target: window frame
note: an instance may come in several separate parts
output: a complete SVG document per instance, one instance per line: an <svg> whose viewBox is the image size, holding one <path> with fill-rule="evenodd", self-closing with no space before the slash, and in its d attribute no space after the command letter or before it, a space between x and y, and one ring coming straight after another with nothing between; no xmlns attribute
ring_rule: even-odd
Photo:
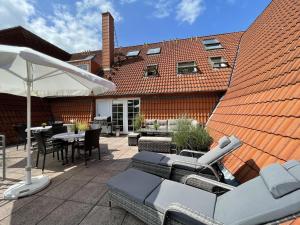
<svg viewBox="0 0 300 225"><path fill-rule="evenodd" d="M209 57L209 61L213 69L219 69L228 68L229 66L228 62L226 61L224 57L220 56L211 56L213 57ZM220 62L215 62L214 63L213 58L220 58ZM224 66L221 65L224 64Z"/></svg>
<svg viewBox="0 0 300 225"><path fill-rule="evenodd" d="M155 77L159 76L158 68L158 64L150 64L148 65L147 65L145 70L144 71L144 77ZM157 67L155 68L156 70L156 74L154 75L148 75L148 69L149 67L153 67L153 66Z"/></svg>
<svg viewBox="0 0 300 225"><path fill-rule="evenodd" d="M223 49L223 47L221 43L217 38L212 38L214 39L208 39L202 40L202 43L206 51L221 49ZM214 41L212 40L216 41L213 43L205 43L205 41Z"/></svg>
<svg viewBox="0 0 300 225"><path fill-rule="evenodd" d="M90 70L89 66L91 66L89 64L85 63L81 64L76 64L75 66L81 69L89 72ZM85 66L86 66L87 69L86 70L80 67Z"/></svg>
<svg viewBox="0 0 300 225"><path fill-rule="evenodd" d="M149 55L157 55L161 53L161 47L158 47L154 48L150 48L148 49L146 54ZM159 49L159 51L152 53L148 52L151 50L155 50L153 49Z"/></svg>
<svg viewBox="0 0 300 225"><path fill-rule="evenodd" d="M140 52L140 50L131 50L133 51L129 51L125 54L127 55L125 56L130 58L131 57L135 57L139 56ZM129 55L127 54L132 53L135 52L137 53L134 55Z"/></svg>
<svg viewBox="0 0 300 225"><path fill-rule="evenodd" d="M193 74L195 74L199 72L199 71L196 61L180 61L182 62L177 62L176 71L177 75ZM190 68L188 67L192 67L194 71L192 72L183 72L185 73L179 72L179 69ZM183 64L184 63L189 64L187 63L192 63L195 65L191 66L179 66L179 64Z"/></svg>

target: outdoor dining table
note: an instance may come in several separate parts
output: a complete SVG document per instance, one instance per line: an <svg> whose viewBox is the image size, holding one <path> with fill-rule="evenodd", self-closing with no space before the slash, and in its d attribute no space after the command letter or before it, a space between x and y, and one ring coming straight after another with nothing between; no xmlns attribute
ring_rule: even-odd
<svg viewBox="0 0 300 225"><path fill-rule="evenodd" d="M29 129L33 132L37 132L46 131L52 128L52 126L48 126L42 127L44 126L40 126L38 127L32 127ZM27 132L27 129L25 129L25 132Z"/></svg>
<svg viewBox="0 0 300 225"><path fill-rule="evenodd" d="M61 140L63 140L66 144L66 163L68 163L68 150L71 144L71 148L73 148L73 146L74 142L79 140L80 139L84 139L85 137L85 132L80 132L76 134L73 132L66 132L64 133L60 133L53 136L52 135L52 139ZM71 149L72 151L72 162L74 162L74 156L73 149ZM63 163L64 165L64 162Z"/></svg>

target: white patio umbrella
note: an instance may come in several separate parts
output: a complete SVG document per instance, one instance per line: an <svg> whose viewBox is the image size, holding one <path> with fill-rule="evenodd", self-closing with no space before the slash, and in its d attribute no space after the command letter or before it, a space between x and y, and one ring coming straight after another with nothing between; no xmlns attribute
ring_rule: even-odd
<svg viewBox="0 0 300 225"><path fill-rule="evenodd" d="M0 93L7 93L27 97L27 165L25 169L26 173L26 179L10 187L4 194L5 199L15 199L19 197L30 195L41 190L49 184L49 178L43 175L35 177L31 177L31 154L30 150L31 142L31 96L45 97L64 96L84 96L95 95L116 89L115 85L111 82L101 78L70 64L28 48L0 45Z"/></svg>

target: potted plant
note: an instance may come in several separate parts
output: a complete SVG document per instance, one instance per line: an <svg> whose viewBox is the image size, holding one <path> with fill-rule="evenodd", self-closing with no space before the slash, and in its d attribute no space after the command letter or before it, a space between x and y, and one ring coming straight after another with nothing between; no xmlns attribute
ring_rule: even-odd
<svg viewBox="0 0 300 225"><path fill-rule="evenodd" d="M79 131L78 127L78 123L76 122L74 125L74 133L77 134L78 134L78 129Z"/></svg>
<svg viewBox="0 0 300 225"><path fill-rule="evenodd" d="M134 119L134 130L138 131L139 130L143 127L144 123L144 115L142 114L137 114Z"/></svg>
<svg viewBox="0 0 300 225"><path fill-rule="evenodd" d="M158 130L160 126L156 120L155 120L153 125L155 130Z"/></svg>
<svg viewBox="0 0 300 225"><path fill-rule="evenodd" d="M41 125L44 129L47 125L47 123L42 123Z"/></svg>
<svg viewBox="0 0 300 225"><path fill-rule="evenodd" d="M212 138L203 126L197 125L198 126L192 125L192 120L185 118L181 118L183 119L179 119L177 124L176 131L173 135L173 139L179 151L183 149L188 149L198 151L208 151L211 144L212 144L213 140Z"/></svg>

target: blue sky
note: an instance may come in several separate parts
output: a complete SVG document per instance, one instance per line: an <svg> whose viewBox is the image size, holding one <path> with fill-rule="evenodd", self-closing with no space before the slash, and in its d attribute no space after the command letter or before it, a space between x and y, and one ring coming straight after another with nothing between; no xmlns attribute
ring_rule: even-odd
<svg viewBox="0 0 300 225"><path fill-rule="evenodd" d="M124 46L155 42L171 39L222 33L245 30L265 8L269 4L271 0L158 0L154 1L148 0L56 0L49 1L37 0L0 0L0 13L2 17L0 24L0 29L20 25L69 52L75 52L87 50L92 50L101 48L101 18L100 13L106 11L110 11L115 18L115 26L119 45Z"/></svg>

